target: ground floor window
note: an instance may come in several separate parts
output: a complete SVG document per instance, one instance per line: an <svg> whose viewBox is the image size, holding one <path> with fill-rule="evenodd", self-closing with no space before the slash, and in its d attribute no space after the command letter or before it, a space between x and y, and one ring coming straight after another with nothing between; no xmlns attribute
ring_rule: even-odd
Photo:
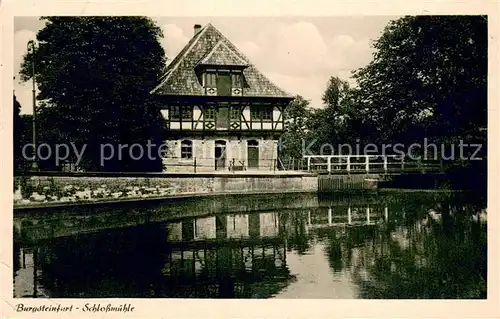
<svg viewBox="0 0 500 319"><path fill-rule="evenodd" d="M184 159L190 159L194 156L193 155L192 141L188 140L185 140L181 142L181 158Z"/></svg>

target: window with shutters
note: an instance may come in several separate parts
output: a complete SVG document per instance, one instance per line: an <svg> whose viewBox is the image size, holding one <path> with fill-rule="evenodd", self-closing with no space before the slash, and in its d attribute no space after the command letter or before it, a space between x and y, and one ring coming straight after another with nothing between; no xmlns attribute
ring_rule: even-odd
<svg viewBox="0 0 500 319"><path fill-rule="evenodd" d="M243 90L244 82L243 74L241 70L231 70L231 68L225 69L212 69L203 71L202 76L202 84L205 89L213 89L207 92L216 92L216 95L223 96L229 95L230 96L233 89L239 89L239 93Z"/></svg>

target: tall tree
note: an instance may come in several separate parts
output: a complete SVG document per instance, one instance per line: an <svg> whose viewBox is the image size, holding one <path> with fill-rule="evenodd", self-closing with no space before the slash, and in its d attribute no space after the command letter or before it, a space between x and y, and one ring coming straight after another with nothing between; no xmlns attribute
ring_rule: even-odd
<svg viewBox="0 0 500 319"><path fill-rule="evenodd" d="M360 89L357 101L361 109L369 110L365 114L369 123L377 128L378 140L388 142L407 142L420 141L425 137L441 141L456 141L469 133L486 126L487 58L487 19L481 16L410 16L390 22L379 39L374 42L375 54L372 62L357 72L355 76Z"/></svg>
<svg viewBox="0 0 500 319"><path fill-rule="evenodd" d="M339 151L338 146L345 143L353 143L358 136L354 129L357 124L358 112L357 106L353 102L353 97L355 93L354 89L350 87L349 83L337 77L331 77L327 83L325 91L322 97L324 108L315 110L311 118L310 125L311 129L314 133L314 137L320 145L327 143L332 146L335 153Z"/></svg>
<svg viewBox="0 0 500 319"><path fill-rule="evenodd" d="M341 79L337 77L330 77L330 78L327 84L327 87L322 97L322 100L326 108L330 109L334 112L340 111L341 105L348 97L350 87L348 82Z"/></svg>
<svg viewBox="0 0 500 319"><path fill-rule="evenodd" d="M298 95L287 108L285 114L287 120L288 126L282 138L284 150L281 155L297 158L301 158L306 151L316 155L320 152L325 154L336 153L339 145L346 143L354 142L359 135L354 133L359 125L356 106L353 101L353 96L355 92L347 82L337 77L332 77L328 80L323 97L324 108L318 109L314 109L309 106L309 101Z"/></svg>
<svg viewBox="0 0 500 319"><path fill-rule="evenodd" d="M286 123L286 127L285 131L280 138L280 158L302 158L302 143L307 139L309 131L308 128L308 123L310 119L312 111L309 105L309 101L304 99L301 95L297 95L293 101L289 104L285 110L284 115Z"/></svg>
<svg viewBox="0 0 500 319"><path fill-rule="evenodd" d="M473 188L485 194L486 186L486 160L461 160L458 149L453 154L451 148L457 148L461 141L466 144L481 144L480 154L474 154L475 148L466 149L464 155L485 159L487 152L486 148L487 106L487 59L488 51L487 18L483 16L412 16L398 19L389 23L380 38L374 42L375 53L373 61L355 73L358 86L355 102L363 119L362 124L371 133L367 137L373 142L380 144L402 143L408 147L411 143L418 143L422 146L419 152L424 153L424 138L438 145L437 152L453 160L444 164L458 179L470 179Z"/></svg>
<svg viewBox="0 0 500 319"><path fill-rule="evenodd" d="M141 17L42 17L48 24L36 34L39 45L34 55L30 52L24 58L21 71L22 79L26 81L31 78L31 62L35 61L35 75L40 91L38 99L44 101L39 107L40 118L37 124L38 131L47 129L58 131L58 143L73 143L80 147L87 145L84 155L84 164L86 169L116 171L158 170L161 160L153 163L143 156L142 160L135 160L129 156L129 149L124 147L121 160L116 152L114 158L101 167L101 145L108 143L115 145L137 143L144 146L149 139L156 144L162 143L163 123L159 110L159 106L149 99L149 91L156 85L165 63L164 52L159 42L162 35L161 29L149 18ZM138 149L132 156L138 157Z"/></svg>

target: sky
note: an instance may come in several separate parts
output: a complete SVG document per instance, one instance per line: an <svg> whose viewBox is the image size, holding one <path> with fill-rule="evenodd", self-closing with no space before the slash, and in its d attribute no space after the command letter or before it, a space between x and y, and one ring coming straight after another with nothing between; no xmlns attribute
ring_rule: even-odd
<svg viewBox="0 0 500 319"><path fill-rule="evenodd" d="M161 41L168 59L172 59L187 43L194 33L193 26L197 24L205 25L211 23L245 54L256 67L273 82L289 93L295 95L299 94L311 102L311 106L317 108L323 107L321 97L331 76L336 76L351 82L350 78L351 72L366 65L371 61L373 52L372 41L378 39L388 22L398 18L394 16L344 16L322 17L198 17L152 17L163 30L164 37ZM38 31L45 25L38 17L15 17L14 54L14 87L16 96L22 107L21 114L32 114L31 83L20 83L19 69L28 41L35 38Z"/></svg>

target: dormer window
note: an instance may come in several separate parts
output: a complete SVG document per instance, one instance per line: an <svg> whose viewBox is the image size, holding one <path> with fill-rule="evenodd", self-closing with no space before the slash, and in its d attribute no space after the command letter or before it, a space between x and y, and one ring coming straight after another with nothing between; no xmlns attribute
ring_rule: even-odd
<svg viewBox="0 0 500 319"><path fill-rule="evenodd" d="M243 71L249 66L249 62L239 53L235 49L229 42L220 39L214 46L196 65L196 71L198 75L202 80L202 84L205 90L205 95L218 96L243 96L245 84L243 76Z"/></svg>
<svg viewBox="0 0 500 319"><path fill-rule="evenodd" d="M216 88L217 86L217 81L216 83L217 75L215 71L206 71L204 75L205 81L204 86L207 88Z"/></svg>
<svg viewBox="0 0 500 319"><path fill-rule="evenodd" d="M235 73L237 72L233 73L232 74L232 87L235 88L241 88L242 86L242 74L240 73Z"/></svg>
<svg viewBox="0 0 500 319"><path fill-rule="evenodd" d="M202 84L204 87L207 95L220 96L241 96L243 92L243 74L242 70L236 69L237 70L228 68L228 69L221 68L219 69L207 69L202 71Z"/></svg>

